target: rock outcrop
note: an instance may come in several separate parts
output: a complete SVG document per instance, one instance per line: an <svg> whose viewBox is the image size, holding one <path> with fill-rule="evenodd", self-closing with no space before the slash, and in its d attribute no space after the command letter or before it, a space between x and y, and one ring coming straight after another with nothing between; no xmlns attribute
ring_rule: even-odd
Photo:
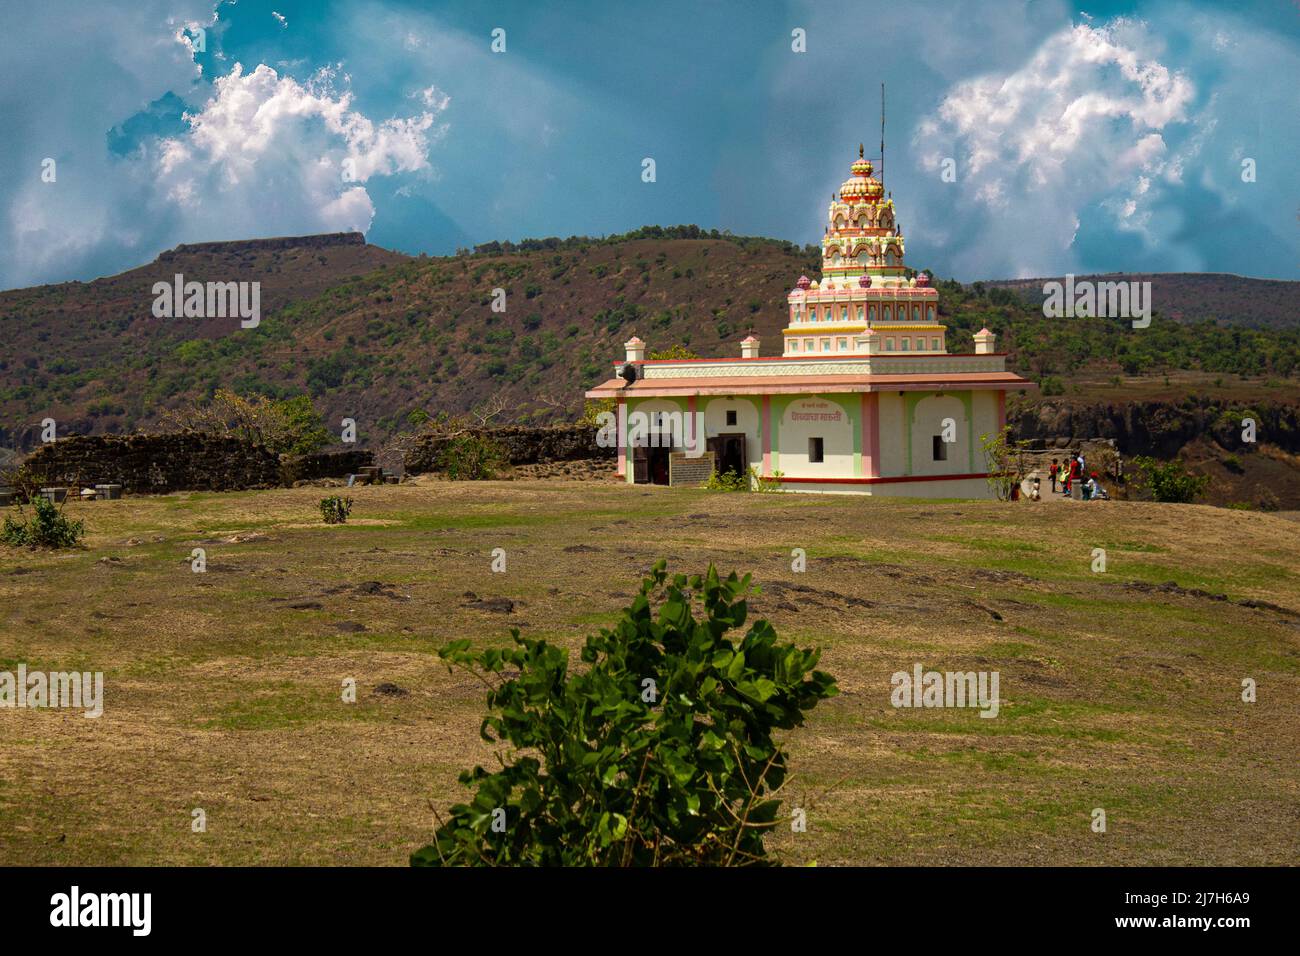
<svg viewBox="0 0 1300 956"><path fill-rule="evenodd" d="M1119 404L1079 404L1049 401L1035 402L1010 410L1008 418L1014 439L1039 440L1065 447L1084 439L1110 439L1124 455L1148 455L1160 458L1173 458L1185 444L1206 435L1228 451L1243 447L1241 421L1244 416L1256 421L1256 441L1272 444L1290 452L1300 451L1300 406L1280 403L1259 403L1252 406L1202 398L1189 398L1180 403L1144 401Z"/></svg>
<svg viewBox="0 0 1300 956"><path fill-rule="evenodd" d="M84 486L106 483L120 483L127 493L159 493L200 490L217 491L269 488L292 485L295 481L343 477L373 463L373 453L362 450L324 452L301 456L279 456L258 445L235 438L192 433L158 434L75 436L39 446L22 464L47 485Z"/></svg>

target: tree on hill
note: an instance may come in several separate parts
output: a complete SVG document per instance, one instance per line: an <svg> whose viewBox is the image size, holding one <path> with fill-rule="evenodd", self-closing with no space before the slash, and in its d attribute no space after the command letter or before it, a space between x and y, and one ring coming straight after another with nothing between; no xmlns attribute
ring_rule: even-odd
<svg viewBox="0 0 1300 956"><path fill-rule="evenodd" d="M683 360L696 359L700 357L696 353L682 345L678 344L674 344L667 349L649 352L649 360Z"/></svg>
<svg viewBox="0 0 1300 956"><path fill-rule="evenodd" d="M302 395L287 399L274 399L263 396L243 397L228 389L218 389L210 401L194 402L164 415L161 424L166 428L239 438L278 454L308 454L328 445L332 439L309 396Z"/></svg>

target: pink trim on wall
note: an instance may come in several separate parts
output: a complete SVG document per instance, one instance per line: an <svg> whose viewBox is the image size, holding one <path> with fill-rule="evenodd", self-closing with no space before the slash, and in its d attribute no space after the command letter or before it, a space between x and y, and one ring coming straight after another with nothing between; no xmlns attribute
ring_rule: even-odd
<svg viewBox="0 0 1300 956"><path fill-rule="evenodd" d="M861 442L864 476L870 478L879 477L880 466L879 435L879 393L861 393L861 418L862 438Z"/></svg>
<svg viewBox="0 0 1300 956"><path fill-rule="evenodd" d="M762 399L762 474L765 478L771 475L771 417L770 396L764 395Z"/></svg>
<svg viewBox="0 0 1300 956"><path fill-rule="evenodd" d="M626 420L626 400L620 398L617 403L616 415L618 416L617 428L618 432L617 467L617 474L626 477L626 458L625 429L624 424Z"/></svg>
<svg viewBox="0 0 1300 956"><path fill-rule="evenodd" d="M637 365L666 365L696 363L722 363L790 361L796 362L834 359L848 361L859 361L868 356L864 353L853 354L822 353L810 355L773 355L767 356L679 359L643 360L633 363ZM915 352L911 353L875 353L869 357L873 359L906 359L919 357L979 357L983 358L1007 356L1008 352L976 353L941 353ZM616 366L626 364L626 360L612 360L611 364ZM822 334L813 329L806 334L812 335ZM826 335L848 334L827 332Z"/></svg>

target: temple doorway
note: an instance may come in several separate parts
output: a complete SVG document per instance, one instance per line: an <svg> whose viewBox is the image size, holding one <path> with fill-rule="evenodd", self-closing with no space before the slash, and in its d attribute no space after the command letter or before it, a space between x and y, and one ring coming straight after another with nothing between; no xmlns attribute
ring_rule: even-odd
<svg viewBox="0 0 1300 956"><path fill-rule="evenodd" d="M652 444L648 446L639 445L633 446L633 483L644 484L668 485L670 477L669 465L671 449L665 445L661 447Z"/></svg>
<svg viewBox="0 0 1300 956"><path fill-rule="evenodd" d="M707 439L707 449L714 453L715 468L720 475L729 472L739 475L747 474L746 436L744 433L724 433Z"/></svg>
<svg viewBox="0 0 1300 956"><path fill-rule="evenodd" d="M669 467L670 449L665 447L652 447L648 450L648 462L649 482L658 485L668 485L670 476Z"/></svg>

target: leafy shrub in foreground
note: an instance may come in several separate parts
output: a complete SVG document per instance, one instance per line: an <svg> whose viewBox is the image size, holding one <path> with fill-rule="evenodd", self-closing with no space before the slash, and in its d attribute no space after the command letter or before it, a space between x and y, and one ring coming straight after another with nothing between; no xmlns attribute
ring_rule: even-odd
<svg viewBox="0 0 1300 956"><path fill-rule="evenodd" d="M616 625L588 638L581 655L585 672L570 675L566 651L512 631L515 647L471 652L468 639L449 643L438 653L449 665L465 668L491 684L482 738L510 745L495 773L478 766L460 775L461 784L477 787L470 803L454 805L431 844L411 855L411 865L743 865L768 863L762 838L776 826L788 760L772 731L801 726L806 711L838 692L833 677L814 669L821 652L778 643L773 626L760 618L740 637L728 633L745 626L750 577L720 579L712 565L704 576L667 575L663 560L655 565ZM517 676L491 681L509 667ZM693 613L697 601L704 606L700 620Z"/></svg>
<svg viewBox="0 0 1300 956"><path fill-rule="evenodd" d="M320 504L323 519L326 524L340 524L345 523L351 511L353 499L349 497L332 496L321 499Z"/></svg>
<svg viewBox="0 0 1300 956"><path fill-rule="evenodd" d="M84 521L67 519L47 498L39 495L32 499L35 514L25 521L15 521L12 516L6 516L0 531L0 541L14 546L25 547L66 548L75 546L84 534Z"/></svg>

